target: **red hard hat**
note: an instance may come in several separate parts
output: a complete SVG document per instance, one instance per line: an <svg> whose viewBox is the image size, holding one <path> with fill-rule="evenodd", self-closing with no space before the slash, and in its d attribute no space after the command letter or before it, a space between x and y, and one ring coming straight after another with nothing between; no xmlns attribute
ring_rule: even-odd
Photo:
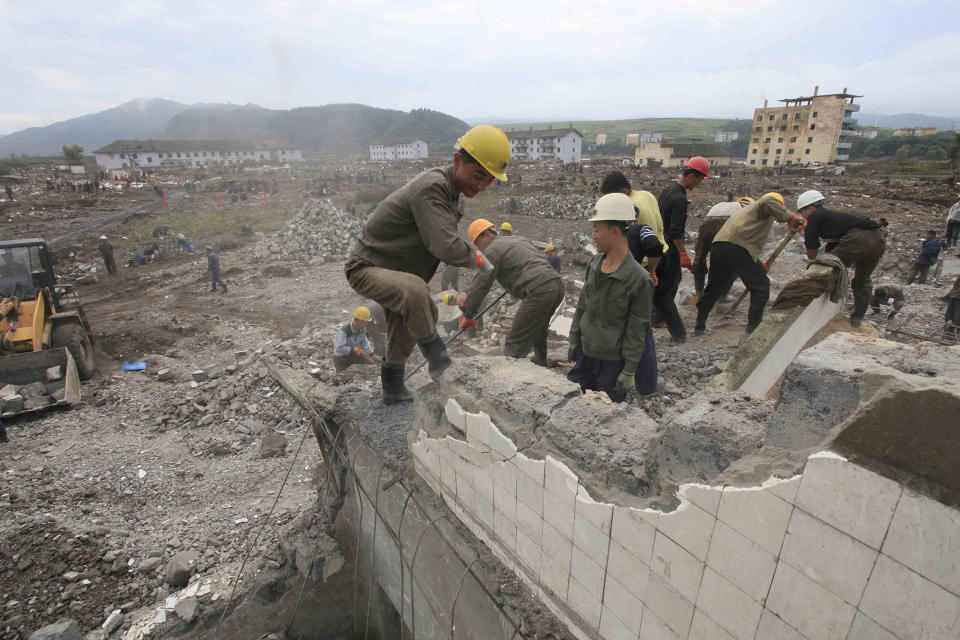
<svg viewBox="0 0 960 640"><path fill-rule="evenodd" d="M710 163L707 159L701 156L694 156L687 161L684 166L695 170L703 174L707 178L709 178Z"/></svg>

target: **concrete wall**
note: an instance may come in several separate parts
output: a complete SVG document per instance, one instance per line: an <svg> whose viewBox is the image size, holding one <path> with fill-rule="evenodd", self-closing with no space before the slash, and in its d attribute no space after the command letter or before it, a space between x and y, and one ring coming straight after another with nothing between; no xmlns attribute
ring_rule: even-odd
<svg viewBox="0 0 960 640"><path fill-rule="evenodd" d="M511 567L580 638L737 640L804 639L946 639L960 637L960 511L904 488L901 484L827 451L810 456L801 475L748 488L681 485L679 507L672 513L596 502L573 470L548 455L544 461L528 457L482 413L466 413L451 398L444 409L449 424L466 438L431 438L422 430L412 448L418 472L466 526Z"/></svg>

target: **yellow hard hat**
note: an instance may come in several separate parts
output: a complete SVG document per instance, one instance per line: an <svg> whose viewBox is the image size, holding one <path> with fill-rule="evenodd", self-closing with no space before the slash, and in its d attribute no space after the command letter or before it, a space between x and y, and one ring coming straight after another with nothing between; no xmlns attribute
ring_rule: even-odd
<svg viewBox="0 0 960 640"><path fill-rule="evenodd" d="M768 192L761 197L765 197L769 196L777 200L780 204L785 206L785 201L781 194L774 192Z"/></svg>
<svg viewBox="0 0 960 640"><path fill-rule="evenodd" d="M544 247L544 251L546 252L555 251L555 249L554 245L550 244L548 244Z"/></svg>
<svg viewBox="0 0 960 640"><path fill-rule="evenodd" d="M502 182L507 182L506 170L511 158L510 142L502 130L492 125L479 125L471 129L458 139L454 149L458 150L463 149L481 164L493 177Z"/></svg>
<svg viewBox="0 0 960 640"><path fill-rule="evenodd" d="M512 225L508 222L503 222L500 227L501 232L502 231L513 231L513 229Z"/></svg>
<svg viewBox="0 0 960 640"><path fill-rule="evenodd" d="M745 196L742 197L738 198L737 197L736 202L741 204L746 203L753 203L754 201L751 197Z"/></svg>
<svg viewBox="0 0 960 640"><path fill-rule="evenodd" d="M354 318L367 322L373 322L371 314L369 310L366 306L360 306L356 308L354 314Z"/></svg>
<svg viewBox="0 0 960 640"><path fill-rule="evenodd" d="M484 232L488 230L492 230L496 233L496 226L486 219L477 219L470 224L468 230L468 236L471 243L474 243L479 236Z"/></svg>

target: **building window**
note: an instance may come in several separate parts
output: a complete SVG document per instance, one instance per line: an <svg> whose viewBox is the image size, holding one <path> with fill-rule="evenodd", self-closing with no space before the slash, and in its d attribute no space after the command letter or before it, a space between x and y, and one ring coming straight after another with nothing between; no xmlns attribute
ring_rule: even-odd
<svg viewBox="0 0 960 640"><path fill-rule="evenodd" d="M771 138L768 137L764 139L764 143L769 143L771 142Z"/></svg>
<svg viewBox="0 0 960 640"><path fill-rule="evenodd" d="M798 125L794 125L793 127L793 131L799 131L799 127Z"/></svg>
<svg viewBox="0 0 960 640"><path fill-rule="evenodd" d="M800 119L801 117L801 112L800 114L799 112L794 115L794 119Z"/></svg>
<svg viewBox="0 0 960 640"><path fill-rule="evenodd" d="M763 152L764 155L768 155L769 153L769 149L767 148L768 149L764 149Z"/></svg>
<svg viewBox="0 0 960 640"><path fill-rule="evenodd" d="M812 143L813 141L813 137L808 137L807 140L808 143Z"/></svg>
<svg viewBox="0 0 960 640"><path fill-rule="evenodd" d="M783 136L778 138L778 143L782 143L784 140Z"/></svg>
<svg viewBox="0 0 960 640"><path fill-rule="evenodd" d="M768 118L771 122L772 121L775 119L775 115L771 114L770 114Z"/></svg>
<svg viewBox="0 0 960 640"><path fill-rule="evenodd" d="M794 153L794 148L793 150L792 148L788 150L788 155L793 155Z"/></svg>
<svg viewBox="0 0 960 640"><path fill-rule="evenodd" d="M752 154L756 155L758 150L755 147L753 150L752 148Z"/></svg>
<svg viewBox="0 0 960 640"><path fill-rule="evenodd" d="M754 143L759 143L759 139L760 138L756 137L752 139Z"/></svg>
<svg viewBox="0 0 960 640"><path fill-rule="evenodd" d="M782 150L782 148L778 148L777 150L776 148L776 154L781 154Z"/></svg>
<svg viewBox="0 0 960 640"><path fill-rule="evenodd" d="M797 137L793 136L795 137L791 137L790 140L791 143L795 143L797 141Z"/></svg>
<svg viewBox="0 0 960 640"><path fill-rule="evenodd" d="M784 113L782 117L783 121L784 120L788 119L788 114Z"/></svg>
<svg viewBox="0 0 960 640"><path fill-rule="evenodd" d="M153 162L152 157L147 157L147 161L148 163L152 163Z"/></svg>
<svg viewBox="0 0 960 640"><path fill-rule="evenodd" d="M119 156L120 159L125 159L125 155L124 153L120 153Z"/></svg>
<svg viewBox="0 0 960 640"><path fill-rule="evenodd" d="M808 147L805 151L805 155L809 155L810 154L810 150Z"/></svg>
<svg viewBox="0 0 960 640"><path fill-rule="evenodd" d="M763 159L762 161L762 165L766 165L768 164L768 160L767 159Z"/></svg>
<svg viewBox="0 0 960 640"><path fill-rule="evenodd" d="M758 126L757 128L756 126L756 132L760 132L762 131L762 127Z"/></svg>
<svg viewBox="0 0 960 640"><path fill-rule="evenodd" d="M752 165L756 165L756 160L754 159L750 161L751 166Z"/></svg>
<svg viewBox="0 0 960 640"><path fill-rule="evenodd" d="M773 130L773 126L768 126L767 129L768 132L772 132Z"/></svg>
<svg viewBox="0 0 960 640"><path fill-rule="evenodd" d="M779 159L775 159L774 164L776 166L780 164L780 163Z"/></svg>
<svg viewBox="0 0 960 640"><path fill-rule="evenodd" d="M814 111L812 114L812 117L816 118L818 116L818 112Z"/></svg>
<svg viewBox="0 0 960 640"><path fill-rule="evenodd" d="M811 124L810 126L810 130L815 130L816 125L815 124Z"/></svg>

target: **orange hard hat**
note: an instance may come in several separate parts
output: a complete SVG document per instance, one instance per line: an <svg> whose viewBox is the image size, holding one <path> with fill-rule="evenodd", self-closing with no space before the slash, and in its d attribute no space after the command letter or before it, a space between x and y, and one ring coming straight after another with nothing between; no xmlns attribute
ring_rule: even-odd
<svg viewBox="0 0 960 640"><path fill-rule="evenodd" d="M707 178L709 178L710 163L707 159L701 156L695 156L686 161L684 167L696 170Z"/></svg>
<svg viewBox="0 0 960 640"><path fill-rule="evenodd" d="M471 243L474 243L479 236L485 231L492 230L496 233L496 226L488 220L480 218L474 221L469 225L468 232L468 236Z"/></svg>

